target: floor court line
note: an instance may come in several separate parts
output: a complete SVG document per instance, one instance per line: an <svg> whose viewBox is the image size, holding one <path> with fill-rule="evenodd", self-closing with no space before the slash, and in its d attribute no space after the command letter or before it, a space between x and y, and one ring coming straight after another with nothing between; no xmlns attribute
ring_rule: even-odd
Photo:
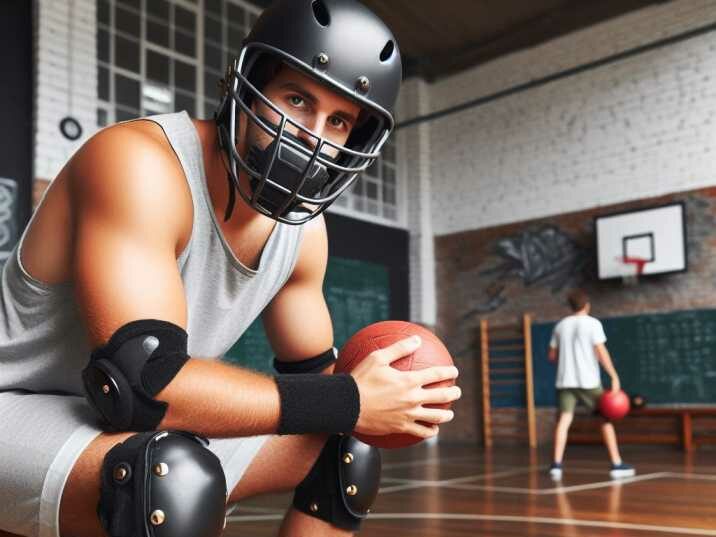
<svg viewBox="0 0 716 537"><path fill-rule="evenodd" d="M474 479L474 475L463 478L458 478L451 480L437 480L433 481L423 480L390 487L381 488L379 493L389 493L425 487L437 487L464 490L480 490L531 495L545 495L584 491L610 487L616 484L621 485L661 478L668 477L668 472L659 472L627 478L613 479L605 481L565 487L561 486L544 489L535 489L520 487L508 487L464 484L460 482Z"/></svg>
<svg viewBox="0 0 716 537"><path fill-rule="evenodd" d="M393 482L401 482L402 484L389 487L383 487L379 489L379 493L390 493L413 488L419 488L425 486L440 486L445 483L460 483L498 477L507 477L531 472L531 468L520 468L518 469L506 470L502 472L497 472L490 474L475 474L447 480L415 480L396 478L382 477L383 481L387 479ZM536 468L542 470L548 468L546 466Z"/></svg>
<svg viewBox="0 0 716 537"><path fill-rule="evenodd" d="M408 467L423 466L435 463L443 464L447 463L448 464L478 460L480 456L467 456L463 457L452 457L443 458L435 457L427 459L397 463L387 463L382 465L383 469L390 469Z"/></svg>
<svg viewBox="0 0 716 537"><path fill-rule="evenodd" d="M403 520L407 519L420 520L450 520L483 521L521 523L566 526L572 526L652 532L716 537L716 529L663 526L591 520L520 516L449 513L375 513L370 515L370 519L385 520ZM263 515L229 516L226 521L233 523L238 522L277 521L283 518L282 514L278 515Z"/></svg>
<svg viewBox="0 0 716 537"><path fill-rule="evenodd" d="M515 487L506 487L494 486L453 484L437 485L446 488L465 490L482 490L498 492L506 492L530 495L548 495L577 492L611 487L615 485L622 485L668 477L663 473L655 473L629 478L622 478L605 481L565 487L561 486L543 489L535 489Z"/></svg>

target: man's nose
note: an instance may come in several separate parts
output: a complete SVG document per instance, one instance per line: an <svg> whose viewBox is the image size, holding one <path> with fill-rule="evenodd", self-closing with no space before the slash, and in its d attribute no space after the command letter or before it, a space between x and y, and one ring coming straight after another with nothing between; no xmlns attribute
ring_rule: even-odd
<svg viewBox="0 0 716 537"><path fill-rule="evenodd" d="M304 129L299 129L297 137L311 149L315 149L318 142L316 136L321 137L323 136L323 132L325 125L325 119L321 119L318 115L309 121L303 123ZM309 132L309 130L316 134L315 136Z"/></svg>

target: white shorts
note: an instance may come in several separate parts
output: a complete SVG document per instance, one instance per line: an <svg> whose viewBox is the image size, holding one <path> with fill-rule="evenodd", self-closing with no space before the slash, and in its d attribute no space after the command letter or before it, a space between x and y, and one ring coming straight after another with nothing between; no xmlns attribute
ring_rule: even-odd
<svg viewBox="0 0 716 537"><path fill-rule="evenodd" d="M62 494L66 481L76 461L85 449L102 431L98 426L95 414L83 397L37 394L14 391L0 392L0 530L29 537L59 537L59 511ZM233 490L264 443L270 436L211 439L209 448L220 460L226 475L228 490Z"/></svg>

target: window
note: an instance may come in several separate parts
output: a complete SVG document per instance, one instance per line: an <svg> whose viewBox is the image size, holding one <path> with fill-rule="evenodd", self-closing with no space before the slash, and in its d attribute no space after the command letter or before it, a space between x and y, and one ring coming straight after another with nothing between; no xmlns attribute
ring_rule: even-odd
<svg viewBox="0 0 716 537"><path fill-rule="evenodd" d="M353 215L360 213L373 216L388 223L394 223L400 220L397 186L395 133L392 133L382 150L381 155L356 181L353 187L341 195L333 205L337 212Z"/></svg>
<svg viewBox="0 0 716 537"><path fill-rule="evenodd" d="M257 17L259 12L255 7L237 0L205 0L203 19L204 25L204 54L203 77L205 95L203 105L203 111L199 112L200 117L211 118L218 106L220 93L219 82L224 76L227 67L238 55L243 41Z"/></svg>
<svg viewBox="0 0 716 537"><path fill-rule="evenodd" d="M202 99L199 77L200 63L198 47L198 33L199 9L196 3L188 0L97 0L97 19L98 105L97 118L98 126L147 115L183 110L196 115L197 105Z"/></svg>

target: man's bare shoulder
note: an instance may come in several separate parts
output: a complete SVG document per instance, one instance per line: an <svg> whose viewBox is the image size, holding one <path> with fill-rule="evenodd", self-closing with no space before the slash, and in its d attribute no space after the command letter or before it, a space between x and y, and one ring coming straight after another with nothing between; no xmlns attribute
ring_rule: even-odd
<svg viewBox="0 0 716 537"><path fill-rule="evenodd" d="M176 224L178 231L191 224L193 207L189 188L181 165L159 126L151 121L137 121L118 125L104 129L88 140L72 159L67 170L71 203L76 210L81 211L89 208L111 210L118 218L136 218L141 222L151 211L153 220L162 221L167 225Z"/></svg>

